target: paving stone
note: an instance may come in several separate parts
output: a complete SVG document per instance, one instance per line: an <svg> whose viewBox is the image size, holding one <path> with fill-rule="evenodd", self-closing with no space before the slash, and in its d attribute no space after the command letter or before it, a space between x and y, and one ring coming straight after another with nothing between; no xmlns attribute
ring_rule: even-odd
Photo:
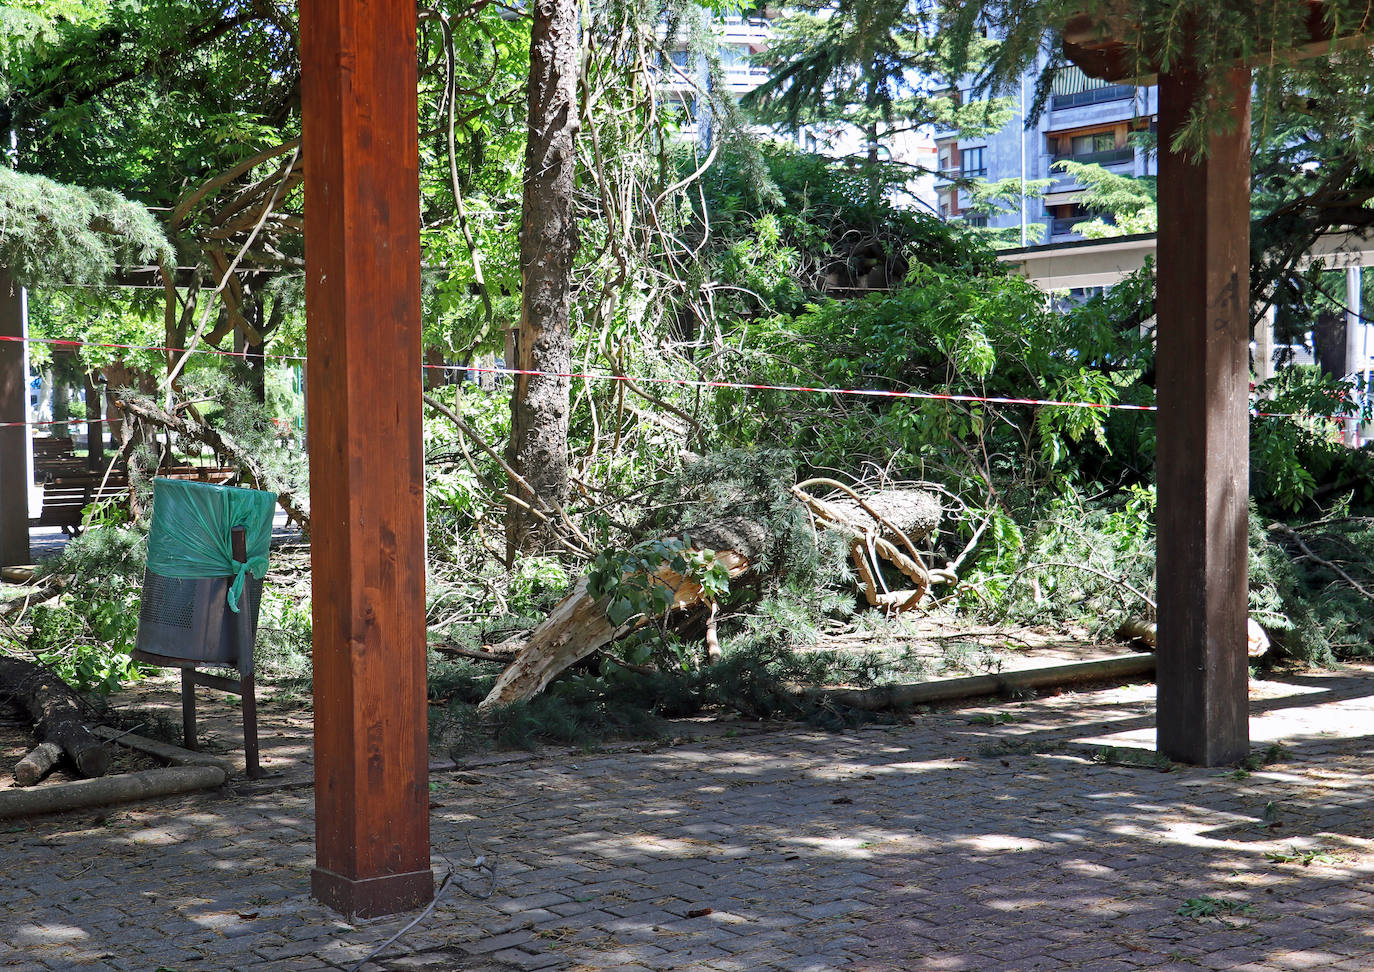
<svg viewBox="0 0 1374 972"><path fill-rule="evenodd" d="M468 970L565 969L865 972L1200 969L1257 972L1374 968L1374 939L1367 922L1374 900L1374 798L1365 791L1374 763L1364 739L1374 714L1367 687L1373 669L1310 676L1332 690L1307 700L1311 685L1255 684L1256 699L1269 705L1254 721L1258 740L1284 740L1294 756L1241 782L1214 770L1182 768L1170 773L1094 764L1091 757L1102 745L1141 746L1131 732L1149 732L1150 686L1094 690L986 708L1017 713L1015 724L970 724L968 712L931 712L909 725L846 734L782 731L639 752L542 756L484 771L485 785L436 790L435 849L457 860L482 853L497 867L497 885L474 873L388 951L378 969ZM309 789L150 804L120 812L113 826L91 827L90 817L38 819L0 846L0 961L3 968L67 969L345 970L403 926L407 917L349 924L307 897L314 807ZM1199 920L1176 914L1185 901L1203 896L1252 904L1255 911ZM1339 863L1285 864L1265 857L1294 847L1330 849ZM1265 830L1264 807L1280 806L1284 827Z"/></svg>

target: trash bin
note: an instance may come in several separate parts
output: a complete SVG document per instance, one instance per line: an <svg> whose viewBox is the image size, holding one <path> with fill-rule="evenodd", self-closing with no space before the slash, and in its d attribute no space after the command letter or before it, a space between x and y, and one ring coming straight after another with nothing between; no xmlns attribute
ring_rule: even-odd
<svg viewBox="0 0 1374 972"><path fill-rule="evenodd" d="M158 478L154 480L154 502L134 658L156 665L181 668L184 744L189 750L197 747L195 687L199 685L240 694L244 731L246 773L251 779L259 776L253 655L262 585L266 572L276 496L269 492L196 482ZM201 666L237 668L237 679L195 671Z"/></svg>
<svg viewBox="0 0 1374 972"><path fill-rule="evenodd" d="M154 479L154 499L135 656L150 663L173 666L218 665L228 667L250 666L276 497L269 492L180 480ZM242 560L235 560L234 528L243 528Z"/></svg>

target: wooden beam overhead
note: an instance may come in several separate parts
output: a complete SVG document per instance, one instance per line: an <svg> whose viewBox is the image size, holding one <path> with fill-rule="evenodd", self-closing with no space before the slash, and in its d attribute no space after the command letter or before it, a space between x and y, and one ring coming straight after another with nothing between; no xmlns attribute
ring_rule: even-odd
<svg viewBox="0 0 1374 972"><path fill-rule="evenodd" d="M1140 57L1134 50L1134 41L1143 26L1131 17L1132 4L1122 2L1117 11L1094 15L1083 13L1068 17L1061 32L1063 49L1067 58L1091 77L1121 83L1147 85L1156 84L1161 64L1156 59ZM1285 3L1297 3L1305 6L1305 39L1294 47L1273 50L1247 62L1248 68L1293 62L1341 50L1358 49L1367 46L1374 31L1374 5L1369 9L1360 23L1351 26L1339 36L1334 35L1324 0L1280 0Z"/></svg>
<svg viewBox="0 0 1374 972"><path fill-rule="evenodd" d="M429 839L427 760L420 276L416 48L416 7L412 0L303 0L300 7L306 222L307 375L312 512L313 634L317 855L311 888L318 899L348 916L367 917L394 913L422 905L433 897Z"/></svg>

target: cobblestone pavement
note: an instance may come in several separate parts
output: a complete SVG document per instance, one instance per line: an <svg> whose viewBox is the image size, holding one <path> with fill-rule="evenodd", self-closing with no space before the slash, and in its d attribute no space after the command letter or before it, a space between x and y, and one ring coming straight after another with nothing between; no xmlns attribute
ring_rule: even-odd
<svg viewBox="0 0 1374 972"><path fill-rule="evenodd" d="M1255 684L1251 734L1274 761L1249 773L1192 768L1159 769L1150 752L1153 686L1129 686L924 714L911 724L832 734L795 729L658 749L540 758L433 777L435 872L456 874L436 908L366 968L444 970L925 970L1152 969L1273 970L1374 968L1374 822L1370 790L1374 668ZM21 969L218 970L349 970L402 927L409 916L351 925L307 897L314 809L308 787L220 794L0 826L0 967Z"/></svg>

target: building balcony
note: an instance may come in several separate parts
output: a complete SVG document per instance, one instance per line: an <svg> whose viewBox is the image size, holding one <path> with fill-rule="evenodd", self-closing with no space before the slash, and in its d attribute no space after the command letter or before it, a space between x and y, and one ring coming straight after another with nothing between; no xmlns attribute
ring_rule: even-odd
<svg viewBox="0 0 1374 972"><path fill-rule="evenodd" d="M1051 110L1062 110L1117 101L1133 99L1136 91L1136 87L1124 85L1110 85L1066 93L1052 93L1050 100Z"/></svg>
<svg viewBox="0 0 1374 972"><path fill-rule="evenodd" d="M1134 162L1135 152L1134 147L1128 146L1123 148L1117 148L1075 155L1057 155L1053 157L1052 162L1068 161L1085 164L1096 164L1104 166L1112 166Z"/></svg>
<svg viewBox="0 0 1374 972"><path fill-rule="evenodd" d="M771 37L771 27L767 20L734 16L719 18L713 25L717 36L727 43L757 45L765 46Z"/></svg>
<svg viewBox="0 0 1374 972"><path fill-rule="evenodd" d="M1049 233L1052 238L1073 235L1073 227L1080 223L1090 221L1092 217L1082 216L1071 216L1069 217L1054 217L1049 220Z"/></svg>
<svg viewBox="0 0 1374 972"><path fill-rule="evenodd" d="M769 69L762 66L746 64L737 64L724 67L723 74L725 83L733 92L750 91L766 82L770 75Z"/></svg>

